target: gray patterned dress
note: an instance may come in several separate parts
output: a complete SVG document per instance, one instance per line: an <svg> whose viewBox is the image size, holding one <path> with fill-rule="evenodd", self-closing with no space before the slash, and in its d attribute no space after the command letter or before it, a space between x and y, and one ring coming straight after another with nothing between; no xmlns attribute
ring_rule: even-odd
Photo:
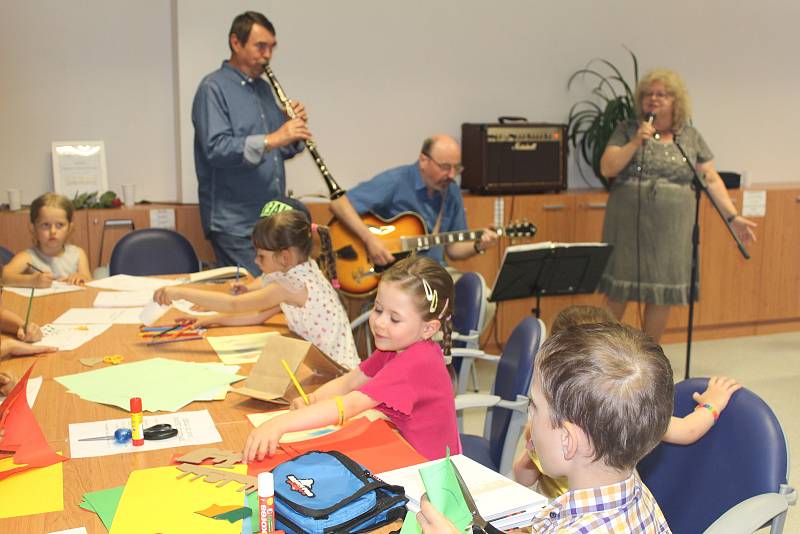
<svg viewBox="0 0 800 534"><path fill-rule="evenodd" d="M694 220L694 193L691 188L692 173L674 142L660 142L653 140L646 142L612 184L605 217L603 232L603 240L615 247L599 286L599 290L615 301L639 301L661 305L687 305L691 269L691 233ZM699 132L694 127L686 125L674 135L694 166L713 159L713 155ZM607 144L621 147L635 137L640 123L632 121L618 125ZM639 237L639 264L637 268L637 230Z"/></svg>

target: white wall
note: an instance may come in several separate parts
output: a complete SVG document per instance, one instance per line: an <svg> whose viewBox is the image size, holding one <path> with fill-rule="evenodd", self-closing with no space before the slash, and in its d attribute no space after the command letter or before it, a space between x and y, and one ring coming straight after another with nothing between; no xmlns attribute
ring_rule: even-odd
<svg viewBox="0 0 800 534"><path fill-rule="evenodd" d="M527 116L530 120L564 122L571 103L584 95L580 90L566 91L566 78L593 56L605 57L631 73L624 43L638 54L641 72L656 66L672 67L684 75L694 101L694 120L715 152L718 167L748 171L753 182L800 181L800 152L795 148L800 112L795 104L800 65L795 56L800 44L795 27L800 11L798 3L776 0L753 2L675 0L667 4L630 0L539 2L525 0L487 1L457 0L386 2L371 0L310 1L174 0L65 2L56 0L19 0L0 4L0 114L0 152L2 188L22 187L25 203L51 186L50 141L68 139L103 139L107 144L110 188L135 180L140 199L194 201L196 196L189 111L198 80L229 55L225 36L234 15L249 8L262 11L276 24L279 46L273 60L274 70L290 97L306 103L319 150L342 187L349 187L387 167L412 161L423 137L438 130L459 136L461 122L488 122L503 114ZM288 164L289 187L299 194L326 192L311 158L303 156ZM570 185L581 186L582 180L572 168Z"/></svg>

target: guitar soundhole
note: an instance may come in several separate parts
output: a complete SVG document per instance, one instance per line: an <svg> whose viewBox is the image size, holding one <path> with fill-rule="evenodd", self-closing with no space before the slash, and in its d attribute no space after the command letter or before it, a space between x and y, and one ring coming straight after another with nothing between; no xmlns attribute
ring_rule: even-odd
<svg viewBox="0 0 800 534"><path fill-rule="evenodd" d="M337 258L345 260L356 260L358 256L356 250L350 245L346 246L336 250L335 254Z"/></svg>

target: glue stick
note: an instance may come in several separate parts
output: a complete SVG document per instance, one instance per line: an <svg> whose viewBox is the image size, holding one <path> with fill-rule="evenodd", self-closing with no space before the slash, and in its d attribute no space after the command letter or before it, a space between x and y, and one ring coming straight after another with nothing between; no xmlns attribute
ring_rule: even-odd
<svg viewBox="0 0 800 534"><path fill-rule="evenodd" d="M262 534L269 533L273 533L275 529L274 500L274 482L272 473L268 472L263 472L258 474L257 480L258 484L258 506L260 531Z"/></svg>
<svg viewBox="0 0 800 534"><path fill-rule="evenodd" d="M143 417L142 412L142 400L138 397L130 398L130 403L132 438L132 442L133 446L142 446L144 443L144 439L142 427L142 421Z"/></svg>

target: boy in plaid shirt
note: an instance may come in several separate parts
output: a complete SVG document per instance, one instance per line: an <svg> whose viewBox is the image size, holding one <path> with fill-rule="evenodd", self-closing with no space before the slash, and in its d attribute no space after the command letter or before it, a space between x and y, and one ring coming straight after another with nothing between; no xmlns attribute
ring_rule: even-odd
<svg viewBox="0 0 800 534"><path fill-rule="evenodd" d="M589 324L570 328L546 340L537 356L531 393L531 425L537 430L528 445L537 451L545 473L553 477L562 476L568 479L570 491L553 500L533 517L532 529L534 533L574 532L589 533L666 533L670 530L654 498L635 472L636 463L657 445L667 428L672 412L674 387L671 367L660 346L639 331L625 325ZM424 498L418 520L425 534L456 531L448 521Z"/></svg>

